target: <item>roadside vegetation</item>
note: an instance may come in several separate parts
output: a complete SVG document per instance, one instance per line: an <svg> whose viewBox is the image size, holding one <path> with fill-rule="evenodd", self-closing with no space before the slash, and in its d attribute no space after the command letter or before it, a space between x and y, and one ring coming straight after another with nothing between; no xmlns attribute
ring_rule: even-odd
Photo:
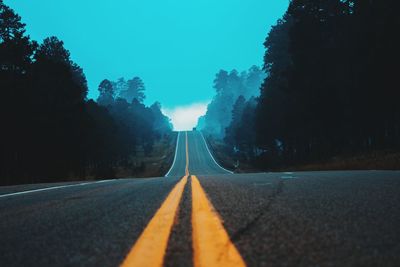
<svg viewBox="0 0 400 267"><path fill-rule="evenodd" d="M240 161L239 167L249 165L251 169L270 170L303 169L311 170L326 169L399 169L400 133L400 92L398 84L397 71L400 58L400 39L396 37L400 21L397 11L400 7L399 1L389 0L337 0L333 1L313 0L292 0L287 11L270 31L264 44L266 49L263 70L267 76L259 87L259 93L252 98L242 94L239 89L221 81L227 80L218 74L214 84L216 94L206 115L213 117L199 122L198 128L202 130L208 138L218 139L224 143L220 148L228 152L233 161ZM219 119L219 114L230 114L223 118L222 129L215 133L215 127L211 122ZM236 99L224 102L222 92L235 90ZM212 113L214 103L222 103L219 107L219 112Z"/></svg>
<svg viewBox="0 0 400 267"><path fill-rule="evenodd" d="M163 177L167 173L173 162L175 151L176 140L177 136L177 132L171 132L170 134L166 135L161 139L157 140L153 145L153 149L149 152L145 152L145 150L141 148L137 150L135 155L130 157L129 163L124 166L121 165L116 168L115 173L117 178L138 177L142 178L153 177Z"/></svg>

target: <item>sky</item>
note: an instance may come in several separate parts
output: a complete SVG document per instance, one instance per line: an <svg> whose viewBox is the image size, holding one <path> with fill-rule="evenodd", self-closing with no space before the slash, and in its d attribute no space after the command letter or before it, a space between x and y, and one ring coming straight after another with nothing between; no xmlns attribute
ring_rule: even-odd
<svg viewBox="0 0 400 267"><path fill-rule="evenodd" d="M164 113L171 117L175 130L189 129L196 124L198 116L205 112L207 105L214 95L213 82L216 73L221 69L229 70L236 69L240 71L248 69L253 65L261 66L264 52L263 43L271 27L283 14L287 8L289 0L71 0L36 0L32 1L22 0L5 0L4 2L15 10L27 25L27 32L31 38L40 42L46 37L55 36L64 41L65 46L71 53L72 59L84 69L89 84L89 98L97 98L97 85L104 79L116 80L120 77L130 78L137 76L142 78L146 87L146 105L158 101L162 104Z"/></svg>

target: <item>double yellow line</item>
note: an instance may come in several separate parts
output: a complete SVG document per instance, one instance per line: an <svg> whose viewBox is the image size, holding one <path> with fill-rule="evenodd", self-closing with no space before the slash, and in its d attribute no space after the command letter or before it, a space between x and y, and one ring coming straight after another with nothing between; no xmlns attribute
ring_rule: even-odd
<svg viewBox="0 0 400 267"><path fill-rule="evenodd" d="M192 197L192 222L193 258L194 267L232 266L246 266L240 254L230 239L225 229L219 216L208 199L205 192L196 176L191 175ZM186 133L186 162L185 175L174 187L153 217L140 236L125 259L121 266L126 267L130 266L141 267L158 267L163 266L164 259L170 234L176 217L183 192L189 176L189 159L187 131Z"/></svg>
<svg viewBox="0 0 400 267"><path fill-rule="evenodd" d="M188 141L187 132L185 132L185 140L186 156L186 163L185 172L185 176L189 176L189 160L188 145Z"/></svg>

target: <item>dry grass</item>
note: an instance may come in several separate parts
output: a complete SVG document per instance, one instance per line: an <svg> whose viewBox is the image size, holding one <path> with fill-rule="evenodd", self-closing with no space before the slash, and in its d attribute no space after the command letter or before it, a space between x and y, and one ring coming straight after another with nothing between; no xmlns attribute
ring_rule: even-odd
<svg viewBox="0 0 400 267"><path fill-rule="evenodd" d="M175 151L176 135L172 134L171 138L165 139L155 143L153 150L149 155L145 155L144 151L142 149L138 149L137 154L131 158L130 163L128 168L118 168L116 176L121 178L128 177L138 177L142 178L153 177L160 177L164 176L169 169L172 163Z"/></svg>
<svg viewBox="0 0 400 267"><path fill-rule="evenodd" d="M336 157L327 160L300 164L273 169L273 171L313 171L336 170L400 170L400 152L392 151L376 151L357 155ZM261 170L255 167L250 163L241 162L239 166L235 170L235 160L231 157L227 151L226 145L223 142L209 138L207 140L209 147L216 159L220 163L225 167L238 173L260 172Z"/></svg>
<svg viewBox="0 0 400 267"><path fill-rule="evenodd" d="M222 142L211 138L207 138L205 135L205 139L210 150L215 159L221 166L230 170L234 170L235 168L235 162L233 158L231 157L227 151L226 145Z"/></svg>
<svg viewBox="0 0 400 267"><path fill-rule="evenodd" d="M313 163L291 166L293 167L284 168L284 170L311 171L312 170L400 170L400 152L380 151L376 151L360 155L344 157L336 157L329 160Z"/></svg>

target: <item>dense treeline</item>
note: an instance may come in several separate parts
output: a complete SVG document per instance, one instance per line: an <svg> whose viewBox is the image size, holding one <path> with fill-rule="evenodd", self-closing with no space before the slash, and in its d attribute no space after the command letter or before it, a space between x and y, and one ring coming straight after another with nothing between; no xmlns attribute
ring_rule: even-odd
<svg viewBox="0 0 400 267"><path fill-rule="evenodd" d="M400 24L400 18L397 13L400 3L393 0L331 0L292 0L286 13L271 30L264 44L266 48L264 70L267 76L261 88L260 98L247 100L241 97L236 99L228 125L221 123L226 129L225 143L229 146L237 159L257 162L260 168L276 168L328 159L335 156L348 156L376 151L393 150L398 151L400 147L400 91L396 75L398 63L400 59L398 31Z"/></svg>
<svg viewBox="0 0 400 267"><path fill-rule="evenodd" d="M99 95L97 102L102 106L106 107L119 126L124 128L125 135L123 139L125 144L133 148L139 144L147 155L151 152L154 142L167 135L171 132L172 126L169 120L161 111L161 105L158 101L149 107L147 107L143 104L145 87L143 81L138 77L134 77L133 79L125 81L125 78L120 78L116 83L106 79L101 82L99 86Z"/></svg>
<svg viewBox="0 0 400 267"><path fill-rule="evenodd" d="M236 160L250 162L259 152L255 144L256 140L255 125L255 113L257 105L258 98L252 97L246 101L244 97L240 96L235 103L232 112L232 120L228 127L224 130L226 134L223 140L227 146L228 145L230 153L234 155Z"/></svg>
<svg viewBox="0 0 400 267"><path fill-rule="evenodd" d="M142 83L138 77L128 81L118 81L126 88L119 93L123 98L112 99L112 102L106 104L99 99L100 105L92 100L87 100L87 82L82 69L70 59L70 53L63 47L63 42L55 37L46 38L40 45L25 34L25 24L21 23L21 18L0 0L0 88L1 92L0 105L1 126L0 151L0 184L6 184L42 181L52 181L70 178L93 176L105 178L113 177L116 166L128 165L130 157L135 154L137 147L141 146L147 151L151 151L153 141L170 131L169 119L162 115L158 103L146 108L142 102L144 98L144 86L135 84ZM112 92L117 85L112 84L111 88ZM109 89L99 86L100 91ZM137 89L133 95L131 87Z"/></svg>
<svg viewBox="0 0 400 267"><path fill-rule="evenodd" d="M293 0L284 16L272 30L266 40L265 69L268 74L261 92L260 101L257 110L257 121L256 125L257 145L265 151L263 162L272 165L304 162L327 158L337 155L360 153L378 149L399 149L400 141L400 90L396 76L400 43L397 34L400 24L400 18L397 13L400 7L398 1L390 0L355 0L349 1Z"/></svg>
<svg viewBox="0 0 400 267"><path fill-rule="evenodd" d="M264 73L258 66L252 66L249 70L239 73L235 69L230 72L223 70L216 74L216 77L214 81L214 88L216 93L212 101L208 106L205 116L199 118L198 126L197 127L205 132L218 138L223 138L225 135L225 128L228 127L232 119L232 110L238 98L243 98L248 100L259 95L259 88L265 77Z"/></svg>

